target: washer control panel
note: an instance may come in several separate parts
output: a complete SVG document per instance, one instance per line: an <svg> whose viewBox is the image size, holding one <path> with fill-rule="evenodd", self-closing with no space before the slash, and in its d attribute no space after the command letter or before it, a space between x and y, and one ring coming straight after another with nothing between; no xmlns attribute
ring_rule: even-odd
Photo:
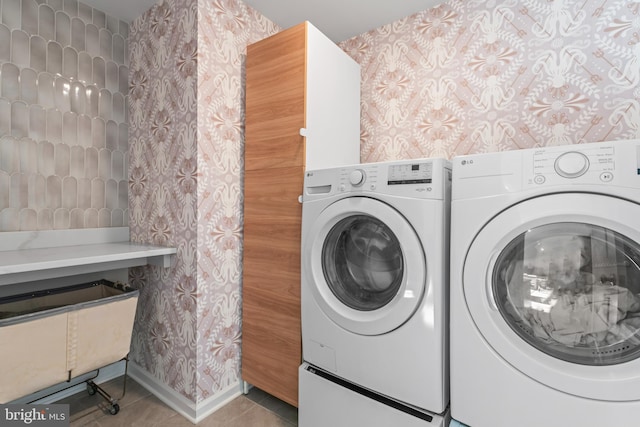
<svg viewBox="0 0 640 427"><path fill-rule="evenodd" d="M448 160L441 158L421 159L358 164L322 170L310 170L305 172L305 193L302 200L308 200L313 197L323 197L333 194L344 194L348 193L359 194L385 194L427 199L440 199L445 197L451 186L451 165Z"/></svg>
<svg viewBox="0 0 640 427"><path fill-rule="evenodd" d="M418 184L431 184L433 181L433 163L429 162L424 162L420 163L410 163L390 165L388 168L388 172L387 185L393 185Z"/></svg>
<svg viewBox="0 0 640 427"><path fill-rule="evenodd" d="M584 146L575 145L567 151L567 147L548 147L534 150L531 158L533 169L533 176L528 177L529 184L537 185L576 181L583 183L589 182L598 183L609 182L613 180L615 171L615 153L614 146L610 144L588 144Z"/></svg>
<svg viewBox="0 0 640 427"><path fill-rule="evenodd" d="M384 164L364 164L359 167L349 168L343 169L340 174L340 191L345 191L359 188L374 191L382 187L393 186L425 185L434 183L434 166L432 161L417 161L414 163L405 162L400 163Z"/></svg>

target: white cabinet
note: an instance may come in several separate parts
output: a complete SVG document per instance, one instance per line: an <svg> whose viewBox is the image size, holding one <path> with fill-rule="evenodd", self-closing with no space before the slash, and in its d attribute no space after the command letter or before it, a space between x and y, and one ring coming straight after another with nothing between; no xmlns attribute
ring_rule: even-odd
<svg viewBox="0 0 640 427"><path fill-rule="evenodd" d="M306 67L305 128L303 132L306 136L305 146L306 150L305 166L307 170L327 168L360 163L360 66L334 43L311 24L306 23L307 48Z"/></svg>

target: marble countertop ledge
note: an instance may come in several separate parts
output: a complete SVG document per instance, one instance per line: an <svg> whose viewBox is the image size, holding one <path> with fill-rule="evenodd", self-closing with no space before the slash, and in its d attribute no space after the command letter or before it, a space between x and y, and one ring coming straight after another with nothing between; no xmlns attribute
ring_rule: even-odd
<svg viewBox="0 0 640 427"><path fill-rule="evenodd" d="M177 253L176 248L150 245L129 242L128 227L119 227L111 229L64 230L41 232L20 232L0 233L0 285L8 284L110 270L133 267L149 264L158 265L167 269L171 264L171 255Z"/></svg>

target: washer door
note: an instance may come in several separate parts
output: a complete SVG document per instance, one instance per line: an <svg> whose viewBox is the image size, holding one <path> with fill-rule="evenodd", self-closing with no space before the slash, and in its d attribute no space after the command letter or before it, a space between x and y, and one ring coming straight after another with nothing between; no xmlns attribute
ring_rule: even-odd
<svg viewBox="0 0 640 427"><path fill-rule="evenodd" d="M587 398L611 401L640 400L640 232L637 228L640 206L620 199L594 194L556 194L528 200L507 209L491 220L476 236L466 256L463 274L463 285L467 307L477 327L489 345L509 364L532 379L560 391Z"/></svg>
<svg viewBox="0 0 640 427"><path fill-rule="evenodd" d="M426 276L426 262L421 243L414 229L400 213L381 201L364 197L350 197L331 204L320 214L310 229L302 252L304 268L308 273L307 281L316 302L325 314L342 328L361 335L378 335L394 330L408 320L418 307L424 292Z"/></svg>

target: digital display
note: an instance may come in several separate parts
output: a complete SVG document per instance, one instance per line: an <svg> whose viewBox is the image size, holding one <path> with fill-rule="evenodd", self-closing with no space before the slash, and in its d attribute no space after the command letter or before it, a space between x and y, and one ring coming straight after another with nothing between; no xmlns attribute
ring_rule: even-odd
<svg viewBox="0 0 640 427"><path fill-rule="evenodd" d="M390 180L388 181L388 185L392 185L411 184L428 184L432 183L432 179L416 179L414 180Z"/></svg>
<svg viewBox="0 0 640 427"><path fill-rule="evenodd" d="M432 163L417 163L413 164L407 164L393 165L389 167L387 184L390 185L419 184L431 184L433 179L432 173L433 169Z"/></svg>

